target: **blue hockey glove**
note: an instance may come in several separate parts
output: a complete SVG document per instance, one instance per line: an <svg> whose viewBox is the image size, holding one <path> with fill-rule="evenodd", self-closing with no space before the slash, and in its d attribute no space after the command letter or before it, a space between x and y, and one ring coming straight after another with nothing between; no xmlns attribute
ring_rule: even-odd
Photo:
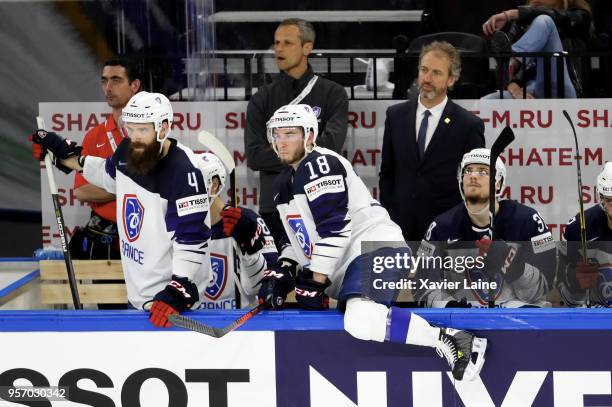
<svg viewBox="0 0 612 407"><path fill-rule="evenodd" d="M508 245L505 241L496 239L492 241L486 236L475 242L479 250L479 256L484 257L484 267L482 271L486 274L490 281L495 281L495 274L502 274L507 282L512 282L519 278L523 271L512 267L513 261L517 252L516 248Z"/></svg>
<svg viewBox="0 0 612 407"><path fill-rule="evenodd" d="M332 284L328 278L325 283L316 282L312 279L313 275L312 271L305 269L297 275L295 287L296 299L301 308L308 310L323 310L329 308L329 298L327 294L325 294L325 289Z"/></svg>
<svg viewBox="0 0 612 407"><path fill-rule="evenodd" d="M33 155L38 159L43 161L47 150L53 152L53 157L52 162L54 166L65 173L69 173L73 170L61 164L61 161L69 158L73 156L80 157L82 148L76 144L76 143L66 139L53 132L48 132L44 130L38 130L30 135L29 139L33 143L32 147Z"/></svg>
<svg viewBox="0 0 612 407"><path fill-rule="evenodd" d="M293 290L295 286L295 277L297 270L297 263L288 259L279 260L280 266L269 269L264 271L258 295L259 303L263 303L267 304L269 308L275 309L282 308L286 298L287 294Z"/></svg>

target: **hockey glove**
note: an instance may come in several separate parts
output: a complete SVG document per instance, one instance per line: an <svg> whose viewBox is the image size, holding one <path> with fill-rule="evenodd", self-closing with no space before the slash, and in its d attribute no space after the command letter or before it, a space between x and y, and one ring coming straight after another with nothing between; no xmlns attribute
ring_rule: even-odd
<svg viewBox="0 0 612 407"><path fill-rule="evenodd" d="M53 154L52 162L55 167L67 174L73 170L61 164L61 161L69 158L73 156L80 157L82 148L76 144L76 143L66 139L53 132L48 132L44 130L38 130L28 137L32 144L32 152L34 157L41 161L44 160L47 150L51 151Z"/></svg>
<svg viewBox="0 0 612 407"><path fill-rule="evenodd" d="M289 259L279 260L280 266L270 269L264 271L258 295L259 304L263 303L267 304L268 308L277 309L282 308L286 298L287 294L293 290L295 286L295 277L297 270L297 263Z"/></svg>
<svg viewBox="0 0 612 407"><path fill-rule="evenodd" d="M149 318L154 325L158 327L168 327L171 325L167 319L170 314L181 312L188 310L199 300L199 293L196 285L184 277L179 277L174 274L169 284L161 291L155 295Z"/></svg>
<svg viewBox="0 0 612 407"><path fill-rule="evenodd" d="M471 308L472 306L471 304L467 302L466 298L463 298L459 301L453 300L449 301L446 303L445 308Z"/></svg>
<svg viewBox="0 0 612 407"><path fill-rule="evenodd" d="M518 249L508 245L504 240L495 240L491 241L487 235L475 242L479 250L479 256L484 257L484 267L482 271L486 274L490 281L495 281L495 275L501 273L506 281L512 282L519 278L522 271L511 267L512 263Z"/></svg>
<svg viewBox="0 0 612 407"><path fill-rule="evenodd" d="M305 269L300 273L299 273L296 279L295 287L296 299L301 308L308 310L324 310L329 308L329 297L325 293L325 289L332 284L328 278L325 283L316 282L312 279L313 275L312 271Z"/></svg>
<svg viewBox="0 0 612 407"><path fill-rule="evenodd" d="M244 254L255 254L264 247L265 241L261 225L254 219L243 214L241 207L236 207L226 206L221 212L224 234L229 237L233 237L236 241Z"/></svg>
<svg viewBox="0 0 612 407"><path fill-rule="evenodd" d="M578 261L575 269L576 275L576 279L580 288L583 289L587 289L594 288L596 284L598 276L599 270L599 265L591 263L585 263L582 261Z"/></svg>

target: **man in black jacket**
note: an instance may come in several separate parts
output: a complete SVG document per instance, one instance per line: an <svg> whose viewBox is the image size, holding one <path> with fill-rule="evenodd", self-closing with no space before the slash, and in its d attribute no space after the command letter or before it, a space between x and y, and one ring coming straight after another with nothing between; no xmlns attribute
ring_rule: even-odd
<svg viewBox="0 0 612 407"><path fill-rule="evenodd" d="M288 19L281 22L274 35L274 48L277 65L281 73L274 82L261 88L250 100L247 109L247 120L245 132L245 149L248 167L256 171L260 171L259 212L270 229L277 244L284 230L273 202L272 185L277 175L284 167L268 142L266 132L266 123L276 110L284 105L301 103L310 105L317 116L319 127L319 135L317 139L317 145L328 148L339 153L343 146L346 136L348 121L348 99L345 89L335 82L316 76L308 62L308 57L314 47L315 33L312 24L300 19Z"/></svg>
<svg viewBox="0 0 612 407"><path fill-rule="evenodd" d="M484 125L482 120L448 99L447 91L460 76L460 61L458 51L449 43L436 41L423 47L420 55L418 82L420 93L416 99L388 107L383 139L381 169L379 182L381 203L388 211L393 221L401 227L405 240L416 243L422 239L427 228L434 218L462 201L456 181L456 172L463 155L475 148L484 147Z"/></svg>

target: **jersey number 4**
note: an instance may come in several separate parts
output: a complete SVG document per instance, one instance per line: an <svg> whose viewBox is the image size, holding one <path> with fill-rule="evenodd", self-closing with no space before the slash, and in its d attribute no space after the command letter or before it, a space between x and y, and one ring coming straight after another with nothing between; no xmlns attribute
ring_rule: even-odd
<svg viewBox="0 0 612 407"><path fill-rule="evenodd" d="M324 175L330 173L330 167L327 160L327 156L320 156L316 158L319 175L315 170L312 162L307 162L306 165L310 172L310 178L311 180L316 178L320 175Z"/></svg>

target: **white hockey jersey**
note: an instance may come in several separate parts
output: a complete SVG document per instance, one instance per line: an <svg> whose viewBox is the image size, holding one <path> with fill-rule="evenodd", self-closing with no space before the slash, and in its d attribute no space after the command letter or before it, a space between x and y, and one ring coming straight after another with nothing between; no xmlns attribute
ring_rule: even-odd
<svg viewBox="0 0 612 407"><path fill-rule="evenodd" d="M352 261L361 254L361 244L365 241L377 241L396 242L395 246L406 246L401 230L390 218L386 210L373 198L363 182L354 171L351 165L345 158L326 148L317 147L304 158L295 171L291 168L286 169L276 178L274 188L274 197L291 249L284 249L280 256L292 258L303 266L307 266L313 271L327 275L332 284L326 291L332 298L337 298L347 268Z"/></svg>
<svg viewBox="0 0 612 407"><path fill-rule="evenodd" d="M126 164L130 140L126 138L119 146L114 155L106 159L88 156L85 161L83 174L90 183L99 186L116 195L117 205L117 219L122 263L129 301L136 309L141 309L171 281L173 275L187 278L198 286L201 302L210 279L209 241L211 237L208 196L201 171L196 166L197 158L190 149L172 139L168 153L147 175L137 174L127 169ZM198 301L193 308L200 306Z"/></svg>
<svg viewBox="0 0 612 407"><path fill-rule="evenodd" d="M278 255L274 241L263 219L250 209L241 206L243 216L247 216L255 220L261 225L265 241L264 247L256 253L251 255L242 252L233 238L224 235L222 220L212 226L211 254L210 252L212 277L210 284L206 287L200 308L213 309L237 309L237 295L240 295L240 308L253 308L257 303L257 294L259 290L259 283L263 276L263 271L277 263Z"/></svg>

